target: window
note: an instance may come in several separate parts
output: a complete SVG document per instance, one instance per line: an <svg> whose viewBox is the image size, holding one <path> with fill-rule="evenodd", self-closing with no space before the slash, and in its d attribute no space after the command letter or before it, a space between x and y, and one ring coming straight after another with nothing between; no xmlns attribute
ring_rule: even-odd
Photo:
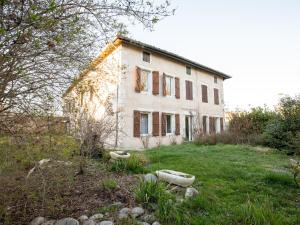
<svg viewBox="0 0 300 225"><path fill-rule="evenodd" d="M141 134L146 134L150 133L148 131L148 114L146 113L141 113L141 123L140 123L141 125L140 130Z"/></svg>
<svg viewBox="0 0 300 225"><path fill-rule="evenodd" d="M218 81L218 80L217 76L214 76L214 83L217 83Z"/></svg>
<svg viewBox="0 0 300 225"><path fill-rule="evenodd" d="M143 51L143 61L150 63L150 53L148 52Z"/></svg>
<svg viewBox="0 0 300 225"><path fill-rule="evenodd" d="M166 76L165 80L166 78L166 94L167 96L171 96L172 95L172 91L173 85L172 84L173 78L169 76Z"/></svg>
<svg viewBox="0 0 300 225"><path fill-rule="evenodd" d="M189 100L193 100L193 85L192 81L187 81L186 79L186 99Z"/></svg>
<svg viewBox="0 0 300 225"><path fill-rule="evenodd" d="M219 90L215 88L214 91L214 103L215 105L219 105Z"/></svg>
<svg viewBox="0 0 300 225"><path fill-rule="evenodd" d="M203 134L207 134L207 116L203 116L202 124L203 130Z"/></svg>
<svg viewBox="0 0 300 225"><path fill-rule="evenodd" d="M208 103L208 95L207 86L205 85L201 85L202 93L202 102L207 103Z"/></svg>
<svg viewBox="0 0 300 225"><path fill-rule="evenodd" d="M187 66L186 67L186 74L191 75L191 67Z"/></svg>
<svg viewBox="0 0 300 225"><path fill-rule="evenodd" d="M172 119L171 115L166 115L166 133L172 133Z"/></svg>
<svg viewBox="0 0 300 225"><path fill-rule="evenodd" d="M149 81L150 71L145 70L141 70L141 91L148 92L149 90L149 83L150 83Z"/></svg>

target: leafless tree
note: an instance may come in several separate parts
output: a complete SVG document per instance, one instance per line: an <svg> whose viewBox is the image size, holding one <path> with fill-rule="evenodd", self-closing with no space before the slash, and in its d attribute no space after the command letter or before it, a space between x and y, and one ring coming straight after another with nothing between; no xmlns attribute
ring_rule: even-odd
<svg viewBox="0 0 300 225"><path fill-rule="evenodd" d="M154 24L165 17L173 13L168 1L157 3L153 1L133 0L15 0L7 1L0 1L0 114L5 112L32 113L37 114L49 111L49 105L53 107L58 104L61 94L74 78L74 74L78 74L104 45L116 34L127 34L126 24L137 22L142 23L147 29L152 29Z"/></svg>

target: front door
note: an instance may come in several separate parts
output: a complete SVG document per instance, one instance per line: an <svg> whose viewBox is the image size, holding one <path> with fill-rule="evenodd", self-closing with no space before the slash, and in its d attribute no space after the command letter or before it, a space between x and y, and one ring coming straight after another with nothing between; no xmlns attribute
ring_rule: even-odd
<svg viewBox="0 0 300 225"><path fill-rule="evenodd" d="M190 116L185 116L185 136L188 141L192 141L192 117Z"/></svg>

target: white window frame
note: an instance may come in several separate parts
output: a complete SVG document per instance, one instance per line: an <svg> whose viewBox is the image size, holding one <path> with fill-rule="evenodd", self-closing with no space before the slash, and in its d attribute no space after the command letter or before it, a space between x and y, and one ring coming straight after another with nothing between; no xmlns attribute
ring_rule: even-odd
<svg viewBox="0 0 300 225"><path fill-rule="evenodd" d="M138 67L141 69L141 74L142 72L143 71L147 71L148 73L148 80L147 78L148 86L148 90L146 91L142 91L139 93L151 95L152 93L152 74L153 70L152 69L141 66Z"/></svg>
<svg viewBox="0 0 300 225"><path fill-rule="evenodd" d="M165 126L166 131L166 135L174 135L175 133L175 114L171 113L166 113L166 116L170 116L171 118L171 132L168 133L167 131L167 127L168 123L167 122L167 118L166 121L166 126L165 124L166 128Z"/></svg>
<svg viewBox="0 0 300 225"><path fill-rule="evenodd" d="M165 97L171 97L175 98L175 76L170 75L166 74L165 73L165 78L172 78L171 79L171 91L170 95L167 95L166 93ZM166 80L166 87L167 85L167 79Z"/></svg>
<svg viewBox="0 0 300 225"><path fill-rule="evenodd" d="M140 136L150 136L152 133L152 125L151 127L152 121L152 113L148 111L140 111L140 120L141 122L142 120L142 114L147 114L148 116L148 133L146 134L142 134L141 132L141 128L142 124L141 126L142 123L140 122Z"/></svg>

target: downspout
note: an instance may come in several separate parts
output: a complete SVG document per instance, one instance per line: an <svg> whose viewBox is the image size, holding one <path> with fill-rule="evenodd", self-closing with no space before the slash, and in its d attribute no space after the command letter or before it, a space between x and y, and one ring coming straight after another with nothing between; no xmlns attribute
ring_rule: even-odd
<svg viewBox="0 0 300 225"><path fill-rule="evenodd" d="M117 84L117 88L116 93L117 91L116 96L117 94L116 101L116 131L115 142L115 146L113 147L117 148L118 146L118 131L119 125L118 127L119 115L119 107L118 103L119 99L119 84Z"/></svg>

